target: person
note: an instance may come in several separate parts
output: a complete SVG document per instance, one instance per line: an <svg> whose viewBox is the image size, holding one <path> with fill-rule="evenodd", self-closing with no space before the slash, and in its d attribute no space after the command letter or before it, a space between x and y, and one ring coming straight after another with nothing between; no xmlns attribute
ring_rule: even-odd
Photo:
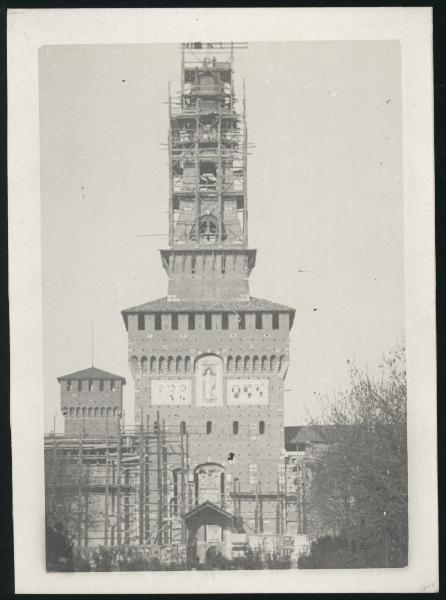
<svg viewBox="0 0 446 600"><path fill-rule="evenodd" d="M73 554L72 545L67 534L64 529L63 525L59 522L54 525L53 533L51 537L53 548L53 556L55 570L62 571L73 571Z"/></svg>
<svg viewBox="0 0 446 600"><path fill-rule="evenodd" d="M47 570L52 571L57 561L55 546L55 532L52 526L48 522L46 525L46 560Z"/></svg>

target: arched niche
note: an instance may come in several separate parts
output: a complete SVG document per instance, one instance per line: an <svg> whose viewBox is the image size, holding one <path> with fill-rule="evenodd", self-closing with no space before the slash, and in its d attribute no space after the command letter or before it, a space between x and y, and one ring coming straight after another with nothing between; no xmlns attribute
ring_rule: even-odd
<svg viewBox="0 0 446 600"><path fill-rule="evenodd" d="M207 462L196 466L194 470L194 488L195 504L198 505L207 501L219 506L223 506L225 494L225 468L218 463Z"/></svg>
<svg viewBox="0 0 446 600"><path fill-rule="evenodd" d="M213 354L206 354L198 357L195 362L196 384L196 406L222 406L223 402L223 362L220 356Z"/></svg>

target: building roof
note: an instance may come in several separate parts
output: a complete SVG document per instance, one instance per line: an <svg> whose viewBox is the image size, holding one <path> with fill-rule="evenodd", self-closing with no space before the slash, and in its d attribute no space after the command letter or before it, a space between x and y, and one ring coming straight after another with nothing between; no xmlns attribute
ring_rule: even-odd
<svg viewBox="0 0 446 600"><path fill-rule="evenodd" d="M351 427L347 425L306 425L304 426L287 426L284 428L285 442L285 449L289 451L295 449L296 445L302 443L330 443L330 441L334 441L336 435L339 435L341 429Z"/></svg>
<svg viewBox="0 0 446 600"><path fill-rule="evenodd" d="M197 524L218 524L222 526L226 525L230 527L233 525L234 516L230 513L222 508L207 500L198 506L194 507L183 515L185 522L194 522Z"/></svg>
<svg viewBox="0 0 446 600"><path fill-rule="evenodd" d="M98 369L94 367L91 367L86 369L74 372L57 378L58 381L69 380L121 380L124 384L126 383L125 378L115 374Z"/></svg>
<svg viewBox="0 0 446 600"><path fill-rule="evenodd" d="M294 315L295 309L287 306L251 296L249 300L217 301L200 301L168 300L166 296L137 306L122 310L123 315L142 313L161 312L213 312L224 311L247 312L264 311L287 312Z"/></svg>

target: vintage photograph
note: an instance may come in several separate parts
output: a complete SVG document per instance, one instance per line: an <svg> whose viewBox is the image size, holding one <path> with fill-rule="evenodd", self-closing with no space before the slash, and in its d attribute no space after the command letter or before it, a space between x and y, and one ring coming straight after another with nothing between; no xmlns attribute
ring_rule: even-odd
<svg viewBox="0 0 446 600"><path fill-rule="evenodd" d="M401 53L399 41L220 42L207 39L177 44L44 45L39 48L39 102L42 274L46 568L48 572L404 568L408 563L408 474L405 340Z"/></svg>

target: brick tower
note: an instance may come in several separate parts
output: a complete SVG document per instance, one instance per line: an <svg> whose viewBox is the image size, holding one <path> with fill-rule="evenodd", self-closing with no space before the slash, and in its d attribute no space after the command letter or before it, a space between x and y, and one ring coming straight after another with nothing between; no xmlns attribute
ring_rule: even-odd
<svg viewBox="0 0 446 600"><path fill-rule="evenodd" d="M106 435L116 435L120 429L120 423L122 408L123 387L126 383L123 377L96 368L92 367L57 378L61 387L61 409L65 424L65 436L70 437L98 437Z"/></svg>
<svg viewBox="0 0 446 600"><path fill-rule="evenodd" d="M250 295L249 276L255 265L256 251L248 248L247 178L247 131L244 99L242 115L237 111L233 77L233 44L197 44L182 45L181 89L178 102L169 102L169 163L170 185L169 208L169 248L161 250L162 264L168 275L168 295L122 311L128 334L130 368L135 381L135 421L153 430L158 414L168 431L187 431L196 506L206 501L220 505L220 498L226 498L224 507L229 513L240 512L249 526L264 531L276 532L274 513L277 500L278 478L283 478L284 427L283 422L283 385L289 358L289 332L293 323L294 309ZM234 503L235 491L244 504ZM259 510L259 497L264 500Z"/></svg>

